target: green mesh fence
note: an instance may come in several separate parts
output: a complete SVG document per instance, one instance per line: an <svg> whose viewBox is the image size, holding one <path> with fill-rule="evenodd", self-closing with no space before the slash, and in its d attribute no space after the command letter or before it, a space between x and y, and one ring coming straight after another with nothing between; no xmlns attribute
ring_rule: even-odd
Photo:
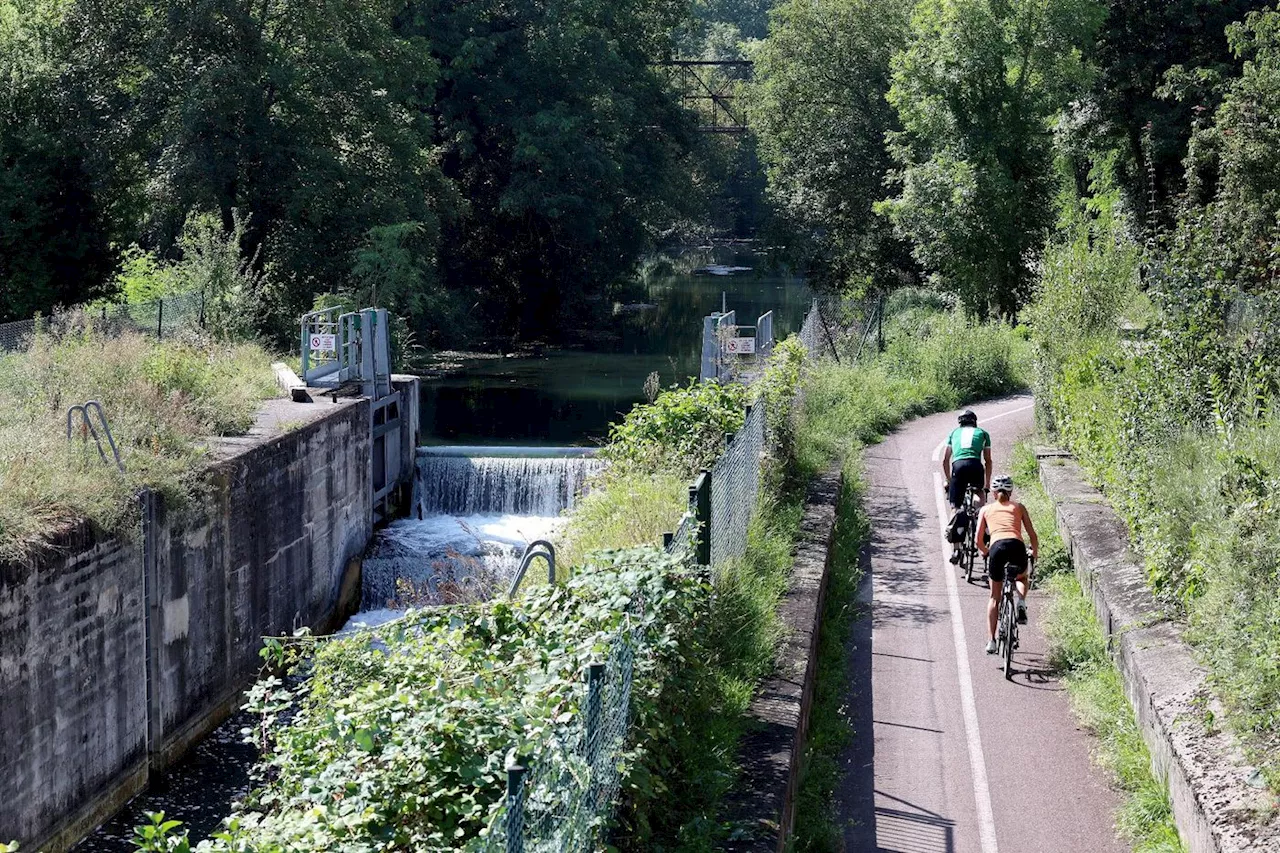
<svg viewBox="0 0 1280 853"><path fill-rule="evenodd" d="M583 674L581 711L570 723L557 728L536 754L514 758L508 775L506 796L494 816L487 834L469 846L469 850L510 853L565 853L593 850L605 846L605 833L619 796L626 754L634 664L641 634L625 626L614 635L607 655ZM750 409L742 429L726 444L725 451L699 484L711 491L700 521L696 485L690 489L690 505L677 530L670 534L664 550L691 560L698 559L700 539L706 542L705 559L713 567L745 554L749 522L758 502L762 457L766 450L765 410L762 401ZM837 302L815 300L801 333L812 359L825 359L847 341L839 339L823 312L841 324Z"/></svg>
<svg viewBox="0 0 1280 853"><path fill-rule="evenodd" d="M544 853L591 850L598 846L619 795L628 729L635 657L640 634L628 626L629 619L611 640L607 657L587 668L583 680L580 712L572 723L559 728L535 755L520 756L508 771L507 794L487 835L472 849L513 853Z"/></svg>
<svg viewBox="0 0 1280 853"><path fill-rule="evenodd" d="M70 324L88 321L100 332L111 337L129 331L166 338L190 329L204 329L206 321L206 304L202 294L194 292L174 295L148 302L128 304L112 304L102 303L55 312L54 317L41 319L39 327L55 333ZM0 324L0 353L23 350L28 347L37 329L37 320L31 319Z"/></svg>

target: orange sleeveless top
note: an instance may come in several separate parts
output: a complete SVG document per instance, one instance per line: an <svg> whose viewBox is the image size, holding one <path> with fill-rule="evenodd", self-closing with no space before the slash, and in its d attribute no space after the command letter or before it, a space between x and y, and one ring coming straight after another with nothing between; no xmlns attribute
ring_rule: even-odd
<svg viewBox="0 0 1280 853"><path fill-rule="evenodd" d="M994 542L1004 539L1023 539L1023 529L1019 504L1013 501L1002 504L996 501L983 506L982 512L986 519L986 524L990 541Z"/></svg>

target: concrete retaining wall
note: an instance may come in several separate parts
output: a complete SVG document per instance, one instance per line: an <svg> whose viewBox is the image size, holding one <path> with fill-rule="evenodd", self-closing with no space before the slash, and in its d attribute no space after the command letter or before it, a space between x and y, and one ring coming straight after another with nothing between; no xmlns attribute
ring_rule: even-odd
<svg viewBox="0 0 1280 853"><path fill-rule="evenodd" d="M22 563L0 565L0 841L18 839L29 850L65 850L138 791L152 771L163 769L235 708L241 691L258 673L261 636L288 633L301 626L321 627L334 613L346 565L360 554L372 534L370 403L366 399L304 404L271 401L273 424L247 437L218 444L205 497L196 508L168 508L155 496L143 495L143 532L131 541L103 537L84 522L57 533L40 556Z"/></svg>
<svg viewBox="0 0 1280 853"><path fill-rule="evenodd" d="M740 748L741 762L740 782L732 803L732 820L740 828L736 839L724 848L735 853L782 853L789 848L795 820L795 804L816 677L818 648L825 595L827 589L841 478L838 468L820 475L808 489L789 587L778 605L784 632L773 675L759 688L748 712L755 725L744 738Z"/></svg>
<svg viewBox="0 0 1280 853"><path fill-rule="evenodd" d="M1205 671L1196 662L1182 635L1182 626L1170 620L1150 593L1142 565L1130 549L1127 528L1097 489L1087 484L1077 464L1061 451L1045 448L1038 453L1042 481L1056 508L1057 523L1084 591L1092 599L1097 617L1109 637L1111 651L1159 776L1167 778L1178 828L1191 853L1243 853L1247 851L1280 851L1280 824L1275 817L1275 797L1248 782L1253 773L1231 733L1206 727L1207 711L1224 720L1223 710L1209 693Z"/></svg>

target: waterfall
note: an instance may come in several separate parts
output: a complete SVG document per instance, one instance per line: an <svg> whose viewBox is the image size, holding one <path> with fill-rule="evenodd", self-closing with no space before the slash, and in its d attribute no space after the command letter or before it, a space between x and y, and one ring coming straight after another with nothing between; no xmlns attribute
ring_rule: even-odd
<svg viewBox="0 0 1280 853"><path fill-rule="evenodd" d="M378 533L363 562L362 611L379 610L395 599L399 606L489 597L506 588L527 542L552 536L561 524L561 512L573 506L591 478L605 463L578 449L460 447L418 449L413 494L414 518L396 520ZM399 581L411 583L413 600L406 602Z"/></svg>
<svg viewBox="0 0 1280 853"><path fill-rule="evenodd" d="M417 499L417 514L421 518L440 514L466 516L486 514L554 517L572 505L583 490L589 477L604 464L591 457L456 456L420 449L417 456L415 492Z"/></svg>

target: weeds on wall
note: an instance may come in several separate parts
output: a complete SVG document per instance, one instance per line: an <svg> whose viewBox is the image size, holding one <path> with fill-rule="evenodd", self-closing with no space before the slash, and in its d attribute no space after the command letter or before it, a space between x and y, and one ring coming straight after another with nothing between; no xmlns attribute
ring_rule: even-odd
<svg viewBox="0 0 1280 853"><path fill-rule="evenodd" d="M63 317L56 332L40 333L25 352L0 356L0 560L19 559L37 549L44 537L60 525L84 517L110 533L127 533L136 521L136 494L145 488L161 493L170 507L179 509L193 499L200 487L196 471L205 458L205 440L210 436L240 434L249 428L261 400L279 394L265 350L250 344L218 344L202 337L157 340L130 333L110 338L98 333L89 318ZM100 400L122 457L124 472L101 459L94 441L83 442L78 429L70 442L66 438L67 408L89 400Z"/></svg>

